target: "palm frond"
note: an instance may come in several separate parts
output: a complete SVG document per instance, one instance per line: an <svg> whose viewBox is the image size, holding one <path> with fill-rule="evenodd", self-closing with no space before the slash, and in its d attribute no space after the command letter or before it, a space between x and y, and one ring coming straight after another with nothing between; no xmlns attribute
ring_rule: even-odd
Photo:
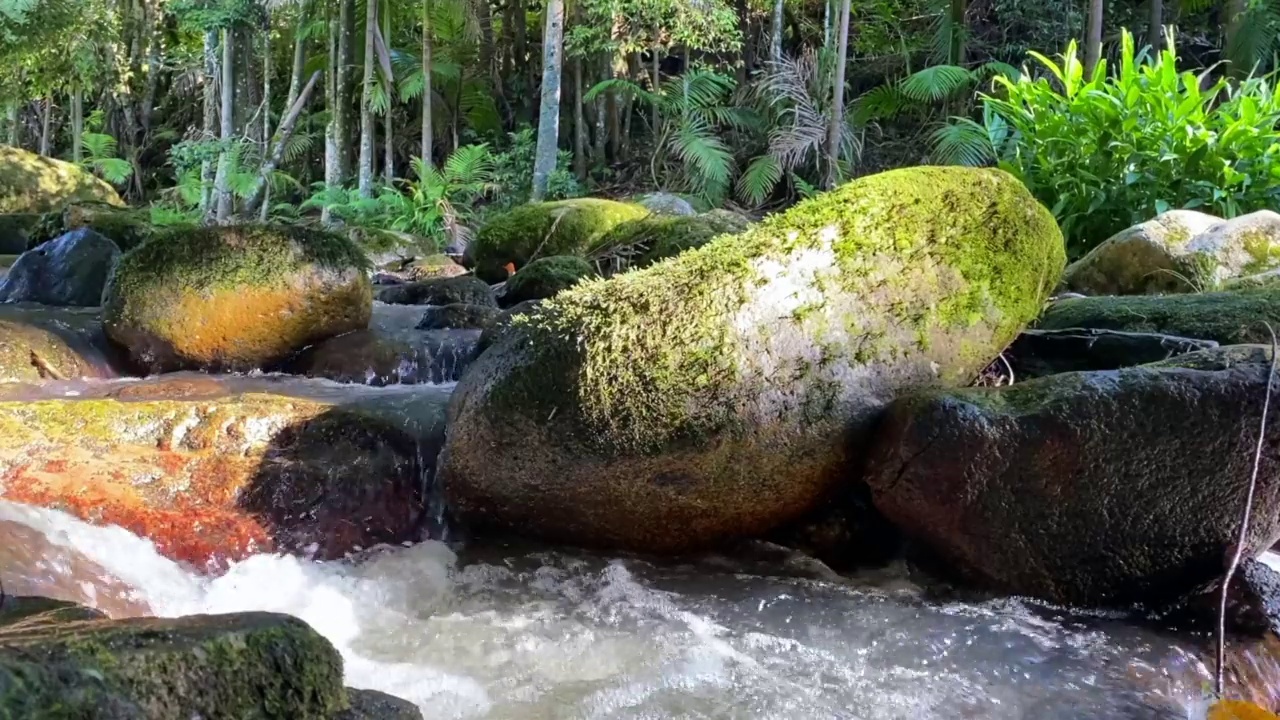
<svg viewBox="0 0 1280 720"><path fill-rule="evenodd" d="M783 175L783 169L777 158L772 155L766 154L754 159L738 179L736 187L736 191L739 197L752 205L758 206L763 203L773 191Z"/></svg>
<svg viewBox="0 0 1280 720"><path fill-rule="evenodd" d="M941 164L972 166L985 166L996 159L996 149L992 143L986 127L969 118L956 117L949 123L938 128L931 136L934 160Z"/></svg>
<svg viewBox="0 0 1280 720"><path fill-rule="evenodd" d="M952 65L935 65L916 72L902 81L899 87L902 95L911 100L937 102L954 97L972 85L976 76L968 69Z"/></svg>

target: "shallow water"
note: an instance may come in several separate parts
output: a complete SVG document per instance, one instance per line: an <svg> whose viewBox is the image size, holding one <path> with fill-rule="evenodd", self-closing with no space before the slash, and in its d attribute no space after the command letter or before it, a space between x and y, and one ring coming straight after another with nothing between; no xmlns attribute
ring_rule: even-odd
<svg viewBox="0 0 1280 720"><path fill-rule="evenodd" d="M1164 636L1118 618L1058 611L1013 600L970 602L932 600L901 571L839 584L731 572L722 563L667 566L579 553L489 546L456 555L439 542L384 550L354 562L322 564L280 556L254 556L215 580L198 576L157 555L150 543L120 529L88 526L64 514L0 501L0 544L30 541L34 530L55 550L5 556L0 575L7 587L39 587L123 616L150 610L160 616L259 609L291 613L310 623L337 645L346 660L347 684L390 692L418 703L428 718L559 719L570 718L884 718L1203 718L1202 687L1208 676L1193 643Z"/></svg>

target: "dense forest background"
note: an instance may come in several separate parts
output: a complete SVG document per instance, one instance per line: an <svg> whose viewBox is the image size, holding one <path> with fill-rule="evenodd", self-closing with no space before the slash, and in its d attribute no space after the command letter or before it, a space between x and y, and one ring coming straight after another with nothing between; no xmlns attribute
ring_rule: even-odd
<svg viewBox="0 0 1280 720"><path fill-rule="evenodd" d="M1032 52L1055 58L1078 40L1086 78L1099 57L1120 63L1172 41L1179 69L1209 69L1193 81L1207 87L1220 76L1266 75L1280 46L1280 3L1269 0L775 0L423 0L0 0L0 141L86 165L116 185L132 204L151 206L153 221L318 218L409 232L443 242L483 214L537 197L625 196L654 189L683 194L700 204L770 210L861 173L926 162L997 163L1000 125L983 93L1000 93L996 80L1053 74L1054 64L1028 60Z"/></svg>

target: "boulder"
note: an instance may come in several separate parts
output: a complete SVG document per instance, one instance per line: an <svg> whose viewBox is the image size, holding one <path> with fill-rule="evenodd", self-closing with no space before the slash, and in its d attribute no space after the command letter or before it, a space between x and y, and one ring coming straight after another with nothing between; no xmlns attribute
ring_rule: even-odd
<svg viewBox="0 0 1280 720"><path fill-rule="evenodd" d="M574 256L551 256L534 260L517 271L506 283L502 300L504 305L511 306L530 300L540 300L549 298L585 279L598 276L592 264L581 258Z"/></svg>
<svg viewBox="0 0 1280 720"><path fill-rule="evenodd" d="M110 240L123 251L128 251L160 232L195 227L194 225L169 225L162 229L152 225L150 213L147 209L120 208L104 203L77 203L62 209L42 215L38 223L29 230L28 250L69 232L83 228L89 228Z"/></svg>
<svg viewBox="0 0 1280 720"><path fill-rule="evenodd" d="M1056 301L1049 305L1036 325L1040 330L1058 330L1083 328L1144 333L1155 333L1213 341L1226 345L1270 342L1270 335L1264 323L1269 323L1280 332L1280 285L1230 291L1160 296L1102 297L1073 298Z"/></svg>
<svg viewBox="0 0 1280 720"><path fill-rule="evenodd" d="M120 249L111 241L89 228L80 228L39 246L22 254L10 268L6 277L0 281L0 302L33 302L48 305L97 307L102 304L102 296L110 274L120 256Z"/></svg>
<svg viewBox="0 0 1280 720"><path fill-rule="evenodd" d="M0 255L15 255L23 253L31 247L30 242L32 231L40 225L42 215L38 213L15 213L11 214L0 214Z"/></svg>
<svg viewBox="0 0 1280 720"><path fill-rule="evenodd" d="M959 570L1001 591L1072 605L1168 605L1209 587L1220 577L1237 536L1251 472L1269 366L1269 352L1261 346L1232 346L1188 354L1157 364L1119 370L1061 374L1000 388L932 391L897 400L886 413L864 474L875 504L897 526ZM1280 437L1279 433L1264 450L1245 557L1255 556L1280 539Z"/></svg>
<svg viewBox="0 0 1280 720"><path fill-rule="evenodd" d="M493 291L488 284L472 275L421 281L383 287L378 288L376 297L379 302L404 305L435 305L440 306L461 303L497 308L497 303Z"/></svg>
<svg viewBox="0 0 1280 720"><path fill-rule="evenodd" d="M349 706L342 682L343 660L331 644L303 622L290 616L272 613L250 613L170 619L152 618L109 620L68 614L68 608L53 608L0 626L0 690L0 716L10 718L98 718L102 720L168 720L179 718L332 718Z"/></svg>
<svg viewBox="0 0 1280 720"><path fill-rule="evenodd" d="M1010 174L990 169L914 168L867 177L800 204L741 235L725 237L651 268L578 285L514 321L462 376L450 408L450 430L439 477L453 508L465 521L573 542L656 552L678 552L707 546L729 537L759 535L804 513L861 463L861 445L882 408L898 391L924 386L967 384L1038 313L1064 262L1062 237L1050 214Z"/></svg>
<svg viewBox="0 0 1280 720"><path fill-rule="evenodd" d="M466 249L478 277L488 282L497 283L508 278L504 266L511 262L519 269L537 257L561 255L582 255L597 245L603 236L618 224L650 215L649 211L639 205L594 198L575 199L524 205L489 219Z"/></svg>
<svg viewBox="0 0 1280 720"><path fill-rule="evenodd" d="M338 336L306 349L281 367L287 373L315 378L323 378L337 382L380 386L456 382L473 359L481 334L480 330L423 330L405 329L387 330L371 328Z"/></svg>
<svg viewBox="0 0 1280 720"><path fill-rule="evenodd" d="M677 217L694 216L698 212L688 200L675 194L658 192L646 194L637 199L636 202L654 215L659 215Z"/></svg>
<svg viewBox="0 0 1280 720"><path fill-rule="evenodd" d="M153 238L121 258L104 302L104 326L109 337L127 350L134 363L150 372L196 369L243 371L258 369L282 361L303 347L369 325L372 295L364 254L342 236L308 228L277 226L230 226L174 231Z"/></svg>
<svg viewBox="0 0 1280 720"><path fill-rule="evenodd" d="M109 377L113 375L101 356L94 353L93 349L68 333L46 326L4 319L0 319L0 382L27 382L102 377Z"/></svg>
<svg viewBox="0 0 1280 720"><path fill-rule="evenodd" d="M363 689L348 689L347 693L351 707L338 716L336 720L423 720L423 715L417 706L410 702L378 691Z"/></svg>
<svg viewBox="0 0 1280 720"><path fill-rule="evenodd" d="M402 271L409 280L415 281L454 277L466 274L467 270L447 255L437 254L415 259L408 263Z"/></svg>
<svg viewBox="0 0 1280 720"><path fill-rule="evenodd" d="M1012 371L1014 381L1020 381L1067 372L1091 370L1109 370L1161 361L1183 354L1218 347L1218 342L1150 333L1135 333L1094 329L1065 329L1061 330L1026 330L1003 352L1005 362Z"/></svg>
<svg viewBox="0 0 1280 720"><path fill-rule="evenodd" d="M500 312L496 307L458 303L435 307L429 307L417 327L424 330L455 329L482 329L488 326L497 317Z"/></svg>
<svg viewBox="0 0 1280 720"><path fill-rule="evenodd" d="M75 398L0 402L0 498L65 511L90 523L117 525L153 541L163 555L199 568L217 569L257 552L286 552L331 559L378 544L418 540L418 520L423 508L421 473L429 471L443 439L443 423L447 394L438 390L372 393L364 387L337 388L308 381L170 375L159 381L90 384Z"/></svg>
<svg viewBox="0 0 1280 720"><path fill-rule="evenodd" d="M498 341L510 328L514 318L531 312L542 304L542 300L528 300L515 305L500 312L483 332L479 338L475 351L476 356Z"/></svg>
<svg viewBox="0 0 1280 720"><path fill-rule="evenodd" d="M1131 227L1106 240L1066 269L1063 281L1064 289L1089 295L1136 295L1197 292L1216 289L1226 280L1269 270L1280 264L1280 215L1267 209L1226 221L1192 210L1173 210L1145 223Z"/></svg>
<svg viewBox="0 0 1280 720"><path fill-rule="evenodd" d="M718 236L745 232L752 224L746 217L726 210L716 210L705 214L688 217L653 216L622 223L604 236L593 254L600 257L607 273L611 274L631 268L642 268L690 249L703 246Z"/></svg>
<svg viewBox="0 0 1280 720"><path fill-rule="evenodd" d="M41 156L12 146L0 145L0 213L41 213L57 210L72 202L102 202L117 206L125 205L116 192L107 182L96 177L89 171L74 164Z"/></svg>

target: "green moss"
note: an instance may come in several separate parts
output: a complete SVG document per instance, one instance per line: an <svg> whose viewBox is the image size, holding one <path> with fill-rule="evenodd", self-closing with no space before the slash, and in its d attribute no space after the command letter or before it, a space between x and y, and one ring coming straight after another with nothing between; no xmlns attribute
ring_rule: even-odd
<svg viewBox="0 0 1280 720"><path fill-rule="evenodd" d="M617 256L625 267L643 268L659 261L706 244L717 236L744 232L750 225L750 220L740 215L722 209L701 215L680 217L654 215L620 224L604 236L591 253L605 257Z"/></svg>
<svg viewBox="0 0 1280 720"><path fill-rule="evenodd" d="M649 215L642 206L595 198L581 198L569 200L524 205L490 219L479 231L467 251L474 261L477 275L486 281L497 282L506 279L504 264L514 263L518 269L537 257L560 255L581 255L598 243L605 233L621 223Z"/></svg>
<svg viewBox="0 0 1280 720"><path fill-rule="evenodd" d="M597 275L594 267L584 259L574 256L554 256L536 259L521 269L507 281L504 301L508 306L531 300L537 300L549 298L585 279L591 278Z"/></svg>
<svg viewBox="0 0 1280 720"><path fill-rule="evenodd" d="M89 201L121 206L125 205L112 187L86 170L70 163L44 157L10 146L0 145L0 213L41 213L56 210L69 203Z"/></svg>
<svg viewBox="0 0 1280 720"><path fill-rule="evenodd" d="M1270 343L1270 336L1264 324L1269 322L1273 327L1280 327L1280 285L1270 284L1256 288L1186 295L1076 298L1056 302L1047 309L1038 325L1041 329L1093 328L1137 332L1151 332L1216 341L1224 345Z"/></svg>
<svg viewBox="0 0 1280 720"><path fill-rule="evenodd" d="M435 254L415 259L402 269L411 280L423 280L453 277L465 274L466 270L451 258L442 254Z"/></svg>

